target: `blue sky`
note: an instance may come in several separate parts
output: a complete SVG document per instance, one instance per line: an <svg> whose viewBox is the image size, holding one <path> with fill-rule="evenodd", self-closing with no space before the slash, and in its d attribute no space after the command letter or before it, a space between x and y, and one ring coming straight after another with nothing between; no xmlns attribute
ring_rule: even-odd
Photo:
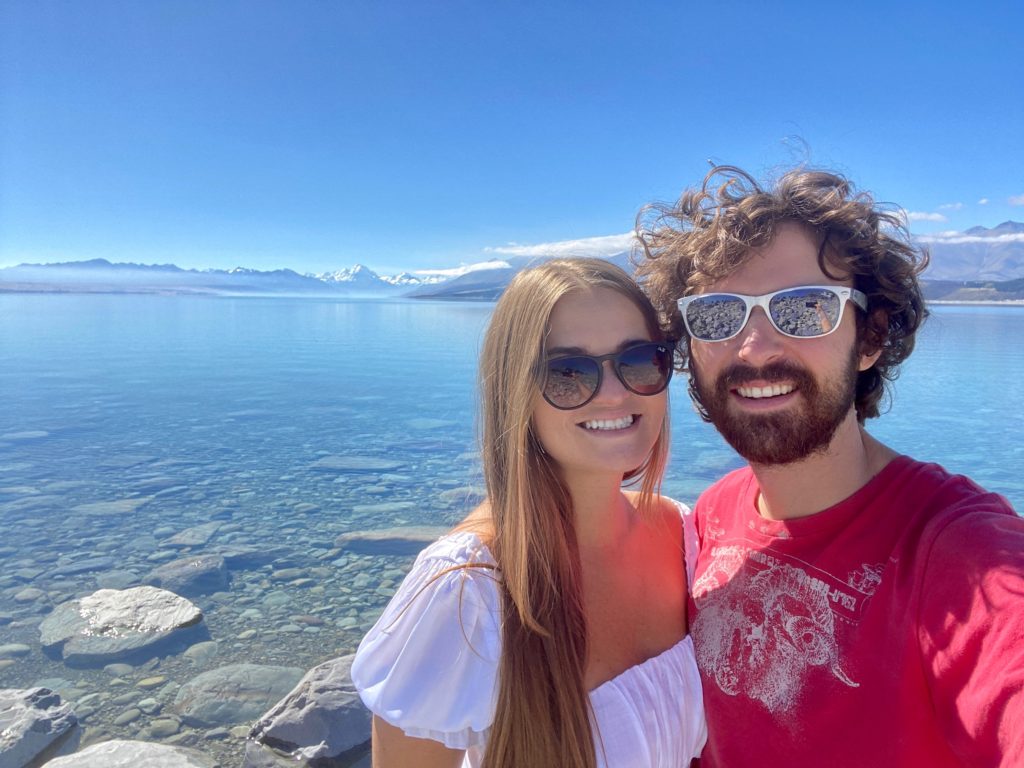
<svg viewBox="0 0 1024 768"><path fill-rule="evenodd" d="M760 176L801 161L839 169L862 188L911 211L913 231L925 234L1024 219L1024 56L1021 52L1024 4L924 2L560 2L339 0L130 2L5 0L0 5L0 265L98 258L195 267L289 268L317 273L363 263L385 274L409 268L447 267L584 240L576 250L610 250L623 242L641 205L671 199L704 177L708 159L740 165Z"/></svg>

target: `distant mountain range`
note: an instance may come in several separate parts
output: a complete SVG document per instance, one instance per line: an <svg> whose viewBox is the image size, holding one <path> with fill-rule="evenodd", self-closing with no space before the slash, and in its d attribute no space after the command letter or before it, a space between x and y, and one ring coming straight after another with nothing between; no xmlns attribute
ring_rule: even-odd
<svg viewBox="0 0 1024 768"><path fill-rule="evenodd" d="M446 270L426 270L381 276L363 265L322 274L300 274L288 269L264 271L243 268L197 270L180 268L172 264L154 265L110 262L104 259L52 264L26 264L0 269L0 292L66 292L249 295L303 295L369 297L393 296L456 300L495 300L518 271L544 257L508 257ZM1010 221L993 228L976 227L961 233L946 233L918 238L931 252L931 263L924 277L926 294L930 299L981 301L1009 299L1024 300L1024 224ZM628 251L606 257L624 268L631 270Z"/></svg>
<svg viewBox="0 0 1024 768"><path fill-rule="evenodd" d="M946 233L918 238L919 242L928 248L931 258L930 266L924 277L929 280L992 281L1004 281L1024 277L1024 224L1008 220L994 228L974 227L962 233Z"/></svg>

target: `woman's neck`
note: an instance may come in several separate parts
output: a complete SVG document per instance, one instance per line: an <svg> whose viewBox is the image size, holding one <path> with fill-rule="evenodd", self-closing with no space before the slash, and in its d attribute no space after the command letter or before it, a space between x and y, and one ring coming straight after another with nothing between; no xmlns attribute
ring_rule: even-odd
<svg viewBox="0 0 1024 768"><path fill-rule="evenodd" d="M575 534L582 557L588 551L597 552L620 545L635 522L635 509L621 489L621 477L591 476L567 479L567 484L573 504Z"/></svg>

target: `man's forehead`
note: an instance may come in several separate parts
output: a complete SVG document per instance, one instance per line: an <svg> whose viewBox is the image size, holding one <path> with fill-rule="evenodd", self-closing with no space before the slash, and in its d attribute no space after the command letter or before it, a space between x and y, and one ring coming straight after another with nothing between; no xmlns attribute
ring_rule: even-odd
<svg viewBox="0 0 1024 768"><path fill-rule="evenodd" d="M728 292L758 295L801 285L840 284L852 285L849 274L827 262L828 274L824 271L819 263L820 242L804 226L787 222L777 230L774 239L765 246L751 250L745 254L740 263L728 273L701 287L697 293Z"/></svg>

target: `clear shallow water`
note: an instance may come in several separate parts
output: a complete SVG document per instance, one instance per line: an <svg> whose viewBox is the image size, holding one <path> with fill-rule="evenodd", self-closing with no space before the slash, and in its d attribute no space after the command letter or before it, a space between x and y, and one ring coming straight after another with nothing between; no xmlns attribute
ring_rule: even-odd
<svg viewBox="0 0 1024 768"><path fill-rule="evenodd" d="M140 678L165 676L164 686L148 690L170 712L176 687L205 669L241 661L304 667L350 651L398 583L408 559L351 555L333 546L338 534L361 529L410 524L451 525L472 505L480 481L475 448L475 366L479 344L491 304L176 297L0 295L0 644L29 646L0 660L0 687L25 687L45 680L82 705L92 736L148 737L148 715L115 726ZM871 432L896 449L971 476L1024 510L1024 343L1024 307L937 307L895 389L892 411L870 425ZM116 581L142 581L153 567L187 553L213 552L246 545L273 552L273 563L233 570L230 590L193 599L203 609L217 650L198 658L168 657L120 678L102 670L72 670L40 653L37 624L53 606ZM673 383L673 453L664 492L690 502L714 479L740 463L711 427L698 421L680 379ZM312 466L326 455L386 459L397 465L384 472L324 472ZM242 742L229 734L212 739L184 727L176 737L232 762ZM220 524L207 543L184 549L166 543L180 530L212 521ZM97 570L67 575L77 562L99 558ZM125 501L122 511L97 511L97 502Z"/></svg>

